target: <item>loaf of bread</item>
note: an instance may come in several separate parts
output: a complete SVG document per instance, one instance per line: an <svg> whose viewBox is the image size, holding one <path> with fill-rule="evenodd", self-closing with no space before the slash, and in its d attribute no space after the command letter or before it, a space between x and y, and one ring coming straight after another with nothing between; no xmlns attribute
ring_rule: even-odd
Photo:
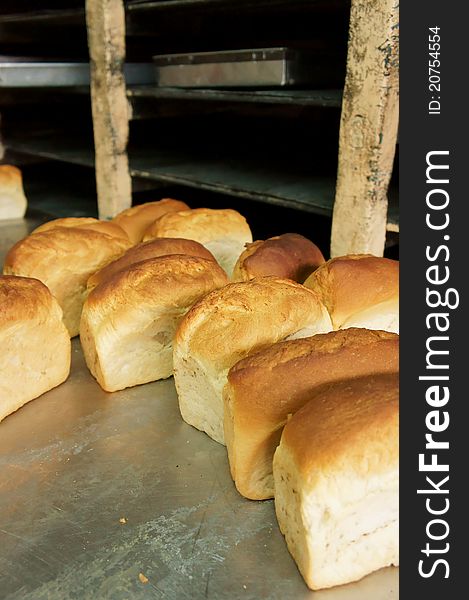
<svg viewBox="0 0 469 600"><path fill-rule="evenodd" d="M160 218L151 225L145 234L144 241L161 237L185 238L197 241L204 245L215 257L215 258L231 278L234 266L246 243L252 242L252 235L249 227L244 217L235 210L227 209L212 209L200 208L198 209L169 213Z"/></svg>
<svg viewBox="0 0 469 600"><path fill-rule="evenodd" d="M32 233L44 232L58 227L73 228L78 227L82 229L90 230L108 234L128 241L129 238L125 231L115 223L108 221L100 220L90 217L66 217L48 221L36 228Z"/></svg>
<svg viewBox="0 0 469 600"><path fill-rule="evenodd" d="M23 217L26 211L27 205L27 200L24 193L21 170L16 167L9 165L0 165L0 220L13 219L19 219Z"/></svg>
<svg viewBox="0 0 469 600"><path fill-rule="evenodd" d="M239 257L234 268L232 280L237 281L246 281L257 277L272 276L288 279L303 283L310 274L326 261L319 248L312 242L303 236L295 233L288 233L261 241L256 241L248 245Z"/></svg>
<svg viewBox="0 0 469 600"><path fill-rule="evenodd" d="M332 328L330 318L324 306L315 294L301 285L291 281L268 277L241 283L233 283L207 296L190 310L177 329L174 344L174 375L182 418L189 424L203 431L220 443L224 443L223 420L223 392L229 370L235 363L250 354L288 337L302 337L328 331Z"/></svg>
<svg viewBox="0 0 469 600"><path fill-rule="evenodd" d="M103 389L110 392L168 377L172 375L172 342L177 325L190 307L203 296L227 283L227 276L215 261L186 255L170 255L145 260L131 265L107 278L90 293L84 305L80 328L80 337L87 365L91 372Z"/></svg>
<svg viewBox="0 0 469 600"><path fill-rule="evenodd" d="M362 329L347 329L295 340L280 342L239 362L229 370L227 385L224 390L224 431L232 477L239 492L245 497L258 500L274 497L274 486L272 468L272 459L283 429L290 415L294 414L311 398L311 394L317 387L346 379L381 373L396 373L399 369L399 336L392 333Z"/></svg>
<svg viewBox="0 0 469 600"><path fill-rule="evenodd" d="M166 198L158 201L137 205L123 211L114 218L113 222L125 230L132 242L135 244L141 241L147 228L157 219L169 212L180 211L189 209L188 205L182 201Z"/></svg>
<svg viewBox="0 0 469 600"><path fill-rule="evenodd" d="M89 279L87 285L89 291L106 279L115 273L124 269L135 263L151 258L174 254L186 255L199 257L216 262L212 254L203 246L197 242L180 238L160 238L138 244L130 249L118 259L110 263L92 275Z"/></svg>
<svg viewBox="0 0 469 600"><path fill-rule="evenodd" d="M280 444L275 453L273 465L275 485L275 508L280 528L285 537L289 549L308 586L313 590L345 584L359 579L375 570L399 563L398 527L398 376L389 374L341 382L316 392L308 403L294 415L284 428Z"/></svg>
<svg viewBox="0 0 469 600"><path fill-rule="evenodd" d="M63 311L63 319L71 337L78 335L81 311L86 294L86 283L91 274L122 254L132 245L130 241L101 232L73 227L59 227L33 234L16 243L7 254L4 265L4 273L36 278L43 282L57 299Z"/></svg>
<svg viewBox="0 0 469 600"><path fill-rule="evenodd" d="M370 329L379 329L399 333L399 261L367 255L349 255L331 259L319 268L306 280L304 285L318 293L329 311L335 329L351 327L364 327Z"/></svg>
<svg viewBox="0 0 469 600"><path fill-rule="evenodd" d="M71 341L62 320L62 311L59 305L46 286L36 279L0 275L0 421L30 401L65 381L69 375L71 358Z"/></svg>

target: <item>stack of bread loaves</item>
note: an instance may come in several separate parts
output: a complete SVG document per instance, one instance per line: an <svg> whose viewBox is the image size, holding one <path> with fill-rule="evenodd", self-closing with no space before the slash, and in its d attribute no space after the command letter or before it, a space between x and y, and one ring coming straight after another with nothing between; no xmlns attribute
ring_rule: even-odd
<svg viewBox="0 0 469 600"><path fill-rule="evenodd" d="M297 234L286 234L253 243L251 231L243 216L234 210L192 209L179 200L165 199L127 209L109 223L90 218L57 219L43 225L8 251L0 284L0 420L33 398L66 380L70 367L70 337L79 334L88 369L103 389L110 392L173 376L182 419L227 447L231 475L240 494L251 499L273 498L280 528L308 586L317 589L351 582L382 566L398 565L397 503L399 323L398 306L399 262L367 255L350 255L326 261L316 244Z"/></svg>

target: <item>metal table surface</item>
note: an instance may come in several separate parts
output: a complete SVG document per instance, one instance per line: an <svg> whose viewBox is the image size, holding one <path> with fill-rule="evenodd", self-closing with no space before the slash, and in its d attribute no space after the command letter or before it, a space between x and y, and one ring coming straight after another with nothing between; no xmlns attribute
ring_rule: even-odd
<svg viewBox="0 0 469 600"><path fill-rule="evenodd" d="M102 391L86 369L78 339L73 341L72 372L67 382L23 407L0 424L0 599L120 599L161 598L173 600L194 599L243 599L388 600L398 598L398 569L384 569L350 585L314 593L308 591L286 547L276 522L273 501L255 502L240 498L231 481L225 448L181 421L173 380L162 381L111 394ZM32 223L0 227L0 260L18 232L30 229Z"/></svg>

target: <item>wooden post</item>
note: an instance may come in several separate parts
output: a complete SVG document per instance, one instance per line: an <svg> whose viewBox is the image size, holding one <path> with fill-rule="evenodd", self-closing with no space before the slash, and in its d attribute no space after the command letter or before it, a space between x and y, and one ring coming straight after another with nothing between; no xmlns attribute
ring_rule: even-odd
<svg viewBox="0 0 469 600"><path fill-rule="evenodd" d="M129 131L128 118L128 107L123 69L125 58L125 14L123 0L86 0L86 16L91 75L91 94L95 150L95 162L99 217L103 219L111 218L121 211L131 206L131 180L126 149Z"/></svg>
<svg viewBox="0 0 469 600"><path fill-rule="evenodd" d="M351 253L371 253L377 255L383 255L385 242L387 210L387 190L391 176L397 136L398 116L398 0L352 0L349 34L347 71L342 108L339 144L339 165L332 227L331 257Z"/></svg>

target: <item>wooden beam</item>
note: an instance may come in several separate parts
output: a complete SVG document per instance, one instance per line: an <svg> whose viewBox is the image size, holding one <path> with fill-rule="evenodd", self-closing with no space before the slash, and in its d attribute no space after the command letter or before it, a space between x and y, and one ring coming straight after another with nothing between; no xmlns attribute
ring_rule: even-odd
<svg viewBox="0 0 469 600"><path fill-rule="evenodd" d="M382 256L385 244L387 209L387 191L391 175L396 145L398 122L398 0L352 0L349 34L347 70L342 108L339 147L339 165L332 227L331 257L351 253L370 253Z"/></svg>
<svg viewBox="0 0 469 600"><path fill-rule="evenodd" d="M127 147L129 131L128 106L123 69L125 58L125 15L123 0L86 0L86 16L91 76L91 94L95 150L95 162L99 218L107 219L111 218L121 211L131 206L131 181L127 153Z"/></svg>

